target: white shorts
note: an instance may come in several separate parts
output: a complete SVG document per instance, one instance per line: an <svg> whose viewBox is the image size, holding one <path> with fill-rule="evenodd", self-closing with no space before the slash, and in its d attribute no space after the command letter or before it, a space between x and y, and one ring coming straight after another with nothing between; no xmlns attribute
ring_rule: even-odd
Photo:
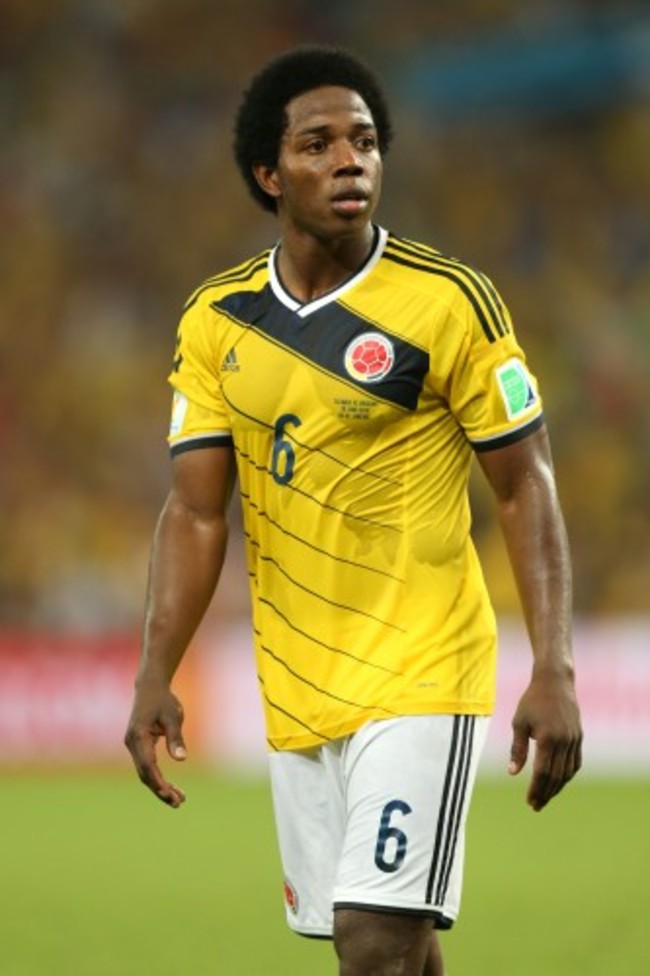
<svg viewBox="0 0 650 976"><path fill-rule="evenodd" d="M286 916L291 929L305 935L331 937L334 908L359 908L431 916L438 928L450 928L457 916L460 902L464 854L464 830L473 784L489 721L488 717L434 715L406 717L368 723L354 735L302 752L281 751L270 754L271 783L284 880Z"/></svg>

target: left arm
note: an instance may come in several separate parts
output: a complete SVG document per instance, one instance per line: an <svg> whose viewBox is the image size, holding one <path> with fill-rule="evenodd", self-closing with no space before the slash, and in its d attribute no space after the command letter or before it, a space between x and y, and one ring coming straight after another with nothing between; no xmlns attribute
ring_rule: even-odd
<svg viewBox="0 0 650 976"><path fill-rule="evenodd" d="M531 680L519 703L513 719L513 737L509 769L512 774L520 772L527 760L530 739L536 740L536 754L527 799L533 810L541 810L580 769L582 733L574 685L574 672L571 645L572 589L570 556L563 518L557 494L547 433L542 429L511 445L478 454L480 464L496 496L500 522L520 598L533 653L533 664Z"/></svg>

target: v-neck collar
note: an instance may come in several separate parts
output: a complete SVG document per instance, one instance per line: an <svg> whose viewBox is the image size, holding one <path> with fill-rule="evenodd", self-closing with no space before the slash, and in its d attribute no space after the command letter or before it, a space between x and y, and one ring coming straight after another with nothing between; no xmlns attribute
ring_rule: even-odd
<svg viewBox="0 0 650 976"><path fill-rule="evenodd" d="M375 230L375 240L372 248L364 263L355 273L334 289L307 303L302 303L296 300L284 287L277 272L277 256L279 248L279 243L274 247L269 256L269 277L272 290L277 299L285 306L300 317L305 318L319 309L338 299L346 292L360 283L375 267L382 255L388 235L388 231L376 225Z"/></svg>

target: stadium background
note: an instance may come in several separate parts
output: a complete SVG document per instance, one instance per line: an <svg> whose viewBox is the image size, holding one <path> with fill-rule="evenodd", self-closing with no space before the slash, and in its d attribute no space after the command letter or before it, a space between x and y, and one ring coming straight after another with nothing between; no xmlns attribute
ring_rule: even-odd
<svg viewBox="0 0 650 976"><path fill-rule="evenodd" d="M396 139L388 160L380 222L397 232L422 239L483 269L498 283L545 393L555 459L575 560L578 661L587 733L587 771L542 831L542 859L567 865L561 886L554 878L542 925L553 925L555 942L573 932L574 960L565 972L609 973L614 960L599 933L612 927L613 901L631 957L618 970L634 976L650 957L640 915L649 885L637 867L650 852L639 811L650 812L650 10L647 1L531 0L0 0L0 767L6 818L4 861L15 868L5 885L6 917L14 928L1 971L12 975L172 972L172 950L154 965L154 936L142 965L123 916L112 919L124 955L105 962L100 935L91 945L81 939L93 926L77 915L91 881L70 873L70 860L85 859L107 884L127 834L151 836L159 859L184 844L182 820L171 826L141 798L120 744L128 707L150 538L166 487L169 396L165 381L184 297L206 276L244 258L274 240L275 224L250 201L230 158L232 117L244 84L266 58L296 42L320 40L354 48L380 71L393 105ZM189 831L198 842L214 808L231 796L234 812L251 800L252 824L267 820L261 730L247 637L248 596L233 508L233 538L225 580L179 679L190 715L188 734L204 819ZM493 832L489 844L520 832L524 861L541 841L523 814L520 794L500 779L510 707L528 667L518 605L489 498L478 481L475 485L475 531L503 631L500 705L485 766L484 804L476 804L475 829ZM246 911L237 882L249 870L255 883L278 869L234 864L227 886L240 910L220 936L192 929L177 933L178 959L186 958L191 930L196 976L210 972L211 949L219 945L217 973L275 972L241 956L225 963ZM114 897L94 908L107 921L126 889L146 894L140 874L157 879L150 856L135 844ZM501 873L495 926L517 916L521 891L508 886L512 865ZM278 972L331 972L326 962L288 963L296 941L277 943ZM572 909L588 889L601 892L598 908L569 919L560 910L559 886L570 896ZM225 886L203 889L200 869L183 889L190 905L210 903ZM488 927L477 906L458 939L482 946ZM495 946L493 973L522 972L515 953L510 962ZM528 962L526 972L560 975L557 961ZM66 877L71 909L58 920L56 896ZM621 898L612 893L622 877L639 883ZM487 883L495 864L479 865L473 884ZM21 923L38 922L38 939L21 936ZM583 831L583 817L592 818L591 848Z"/></svg>

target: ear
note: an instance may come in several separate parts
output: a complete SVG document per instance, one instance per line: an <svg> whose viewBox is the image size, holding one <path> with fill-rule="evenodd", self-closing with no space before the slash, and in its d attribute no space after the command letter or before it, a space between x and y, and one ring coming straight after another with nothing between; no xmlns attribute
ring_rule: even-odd
<svg viewBox="0 0 650 976"><path fill-rule="evenodd" d="M282 194L277 168L268 166L263 164L255 164L253 167L253 174L261 189L270 196L277 200Z"/></svg>

